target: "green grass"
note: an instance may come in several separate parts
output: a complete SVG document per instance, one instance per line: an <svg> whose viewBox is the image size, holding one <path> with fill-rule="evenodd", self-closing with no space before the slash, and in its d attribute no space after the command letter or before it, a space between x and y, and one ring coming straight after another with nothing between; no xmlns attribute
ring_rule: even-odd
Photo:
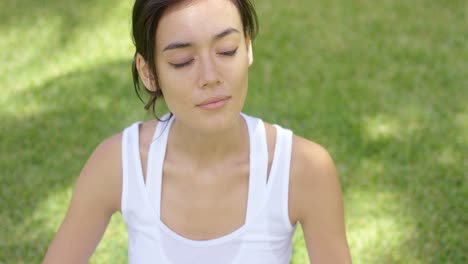
<svg viewBox="0 0 468 264"><path fill-rule="evenodd" d="M468 5L462 0L436 1L422 0L400 1L337 1L256 1L261 24L261 33L255 43L255 57L250 76L250 90L245 112L291 128L298 134L324 145L335 159L343 186L349 242L355 263L468 263L466 242L468 221L467 211L468 97ZM134 121L148 118L133 91L129 65L133 50L130 38L130 19L131 1L37 1L16 0L0 2L0 121L0 263L39 263L65 213L75 179L90 153L102 139L122 129ZM124 263L126 259L126 233L120 215L115 215L91 263ZM295 237L293 264L309 263L300 228Z"/></svg>

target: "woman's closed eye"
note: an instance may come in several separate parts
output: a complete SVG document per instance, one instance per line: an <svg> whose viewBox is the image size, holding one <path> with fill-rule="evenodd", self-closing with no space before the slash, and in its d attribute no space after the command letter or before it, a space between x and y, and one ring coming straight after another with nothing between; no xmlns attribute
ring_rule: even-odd
<svg viewBox="0 0 468 264"><path fill-rule="evenodd" d="M194 60L195 59L191 59L187 61L182 63L168 63L175 68L180 68L190 65Z"/></svg>
<svg viewBox="0 0 468 264"><path fill-rule="evenodd" d="M234 56L236 53L238 49L239 48L235 48L235 49L229 51L221 52L219 54L227 56Z"/></svg>

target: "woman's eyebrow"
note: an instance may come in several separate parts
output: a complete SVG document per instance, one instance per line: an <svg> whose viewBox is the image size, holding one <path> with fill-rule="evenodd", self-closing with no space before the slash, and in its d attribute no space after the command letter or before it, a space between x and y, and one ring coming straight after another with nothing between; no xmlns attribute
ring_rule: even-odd
<svg viewBox="0 0 468 264"><path fill-rule="evenodd" d="M190 43L188 42L181 43L183 42L175 42L177 43L172 43L167 46L163 49L163 52L169 50L184 48L189 47L193 44Z"/></svg>
<svg viewBox="0 0 468 264"><path fill-rule="evenodd" d="M188 42L175 42L170 44L163 49L163 52L169 50L184 48L186 48L192 46L192 43ZM214 40L218 40L224 37L233 33L239 33L239 30L238 30L234 28L230 27L217 34L213 37Z"/></svg>
<svg viewBox="0 0 468 264"><path fill-rule="evenodd" d="M220 33L216 34L214 38L216 40L220 39L230 34L234 33L238 33L240 32L236 29L231 27L226 29Z"/></svg>

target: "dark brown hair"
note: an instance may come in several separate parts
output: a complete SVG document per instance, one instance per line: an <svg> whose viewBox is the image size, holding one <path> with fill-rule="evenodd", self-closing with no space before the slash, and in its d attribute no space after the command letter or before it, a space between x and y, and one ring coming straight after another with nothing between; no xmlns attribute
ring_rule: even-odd
<svg viewBox="0 0 468 264"><path fill-rule="evenodd" d="M157 28L160 20L165 11L168 7L181 2L190 0L136 0L133 8L132 25L133 40L136 49L132 65L132 71L134 88L139 98L145 105L145 109L148 110L151 108L154 115L159 120L155 113L155 106L157 98L164 98L159 85L156 69L155 60L155 41ZM258 30L258 21L252 0L230 0L235 4L239 11L245 36L250 38L253 42L257 34ZM145 88L145 91L149 94L149 98L147 102L142 99L141 90L140 79L136 65L136 61L137 54L141 55L147 63L153 79L153 83L157 89L153 92Z"/></svg>

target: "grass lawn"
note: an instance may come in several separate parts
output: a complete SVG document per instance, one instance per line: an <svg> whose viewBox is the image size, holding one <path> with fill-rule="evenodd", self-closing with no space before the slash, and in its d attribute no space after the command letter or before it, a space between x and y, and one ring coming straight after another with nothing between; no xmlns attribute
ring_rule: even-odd
<svg viewBox="0 0 468 264"><path fill-rule="evenodd" d="M326 147L336 162L343 187L347 228L354 263L468 263L468 202L467 172L468 163L468 4L461 0L355 1L257 0L261 32L254 46L255 61L250 73L250 90L244 112L282 125ZM0 263L39 263L65 213L77 175L92 151L100 141L136 121L150 118L132 90L130 65L133 49L130 37L130 17L132 1L115 0L49 1L14 0L0 2L0 169ZM127 259L125 226L120 215L115 215L90 263L125 263ZM293 264L309 263L300 228L295 237Z"/></svg>

